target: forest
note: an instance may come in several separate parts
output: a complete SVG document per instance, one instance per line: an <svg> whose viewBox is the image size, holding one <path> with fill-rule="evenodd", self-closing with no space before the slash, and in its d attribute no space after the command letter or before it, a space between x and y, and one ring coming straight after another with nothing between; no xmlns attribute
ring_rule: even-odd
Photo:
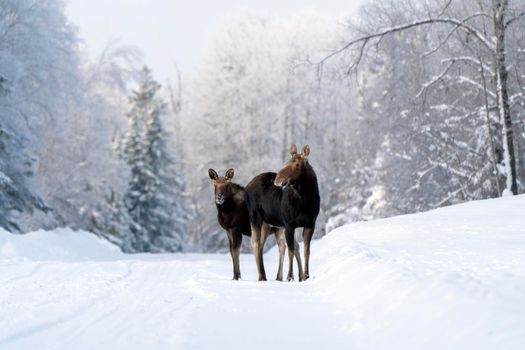
<svg viewBox="0 0 525 350"><path fill-rule="evenodd" d="M246 14L228 17L214 33L213 44L206 50L202 65L192 74L176 74L164 81L155 80L155 67L144 67L140 52L133 47L111 42L96 60L83 51L78 30L65 14L66 1L0 0L0 227L17 234L41 228L67 227L90 231L120 246L124 252L215 252L228 250L227 237L218 225L208 167L223 172L234 167L236 183L244 185L260 172L276 171L287 161L290 144L311 146L310 162L318 175L321 197L321 210L314 239L346 223L417 212L468 201L525 193L525 0L367 0L352 18L333 17L305 11L281 18Z"/></svg>

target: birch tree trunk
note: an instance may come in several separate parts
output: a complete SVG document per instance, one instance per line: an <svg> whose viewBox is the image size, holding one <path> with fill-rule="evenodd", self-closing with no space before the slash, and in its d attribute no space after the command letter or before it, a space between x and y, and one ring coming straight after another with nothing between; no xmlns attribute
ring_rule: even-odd
<svg viewBox="0 0 525 350"><path fill-rule="evenodd" d="M516 164L514 148L512 122L510 112L507 84L507 69L505 59L505 33L506 29L505 16L508 5L508 0L493 0L494 16L494 24L496 44L495 56L497 81L497 94L501 121L503 128L503 140L504 158L506 173L506 190L513 194L517 194L516 170Z"/></svg>

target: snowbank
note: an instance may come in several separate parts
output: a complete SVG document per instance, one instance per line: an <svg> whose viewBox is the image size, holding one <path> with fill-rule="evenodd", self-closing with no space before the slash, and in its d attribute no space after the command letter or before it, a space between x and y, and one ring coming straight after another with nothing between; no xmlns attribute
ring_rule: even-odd
<svg viewBox="0 0 525 350"><path fill-rule="evenodd" d="M32 260L36 261L51 260L69 261L88 260L97 260L112 259L122 256L120 249L107 241L88 232L84 231L74 231L68 228L62 228L51 231L47 231L41 230L21 235L17 234L12 234L0 228L0 260Z"/></svg>
<svg viewBox="0 0 525 350"><path fill-rule="evenodd" d="M525 347L525 195L472 202L422 213L348 225L337 229L315 244L312 250L315 277L313 284L325 301L333 305L337 311L341 326L348 334L356 348L371 349L520 349Z"/></svg>

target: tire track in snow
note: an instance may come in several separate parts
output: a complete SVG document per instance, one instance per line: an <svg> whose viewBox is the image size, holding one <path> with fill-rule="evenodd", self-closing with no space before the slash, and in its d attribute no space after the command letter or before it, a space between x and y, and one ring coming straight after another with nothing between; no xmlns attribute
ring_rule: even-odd
<svg viewBox="0 0 525 350"><path fill-rule="evenodd" d="M0 281L0 288L6 287L14 282L15 282L33 277L36 273L46 266L52 265L54 263L45 262L41 262L39 263L33 263L35 266L31 268L29 272L10 278L7 279L3 281Z"/></svg>
<svg viewBox="0 0 525 350"><path fill-rule="evenodd" d="M42 333L50 332L53 329L63 327L76 322L76 319L82 319L84 315L92 313L93 308L102 301L108 299L112 293L111 285L117 283L130 277L133 273L132 266L136 263L132 261L125 264L126 269L123 275L115 279L113 275L108 275L106 282L109 282L107 291L95 298L83 303L75 308L74 311L67 312L59 316L42 321L36 323L25 327L10 334L4 335L0 335L0 346L6 346L13 345L13 348L19 349L17 343L21 343L25 339L37 336ZM42 262L35 266L28 274L10 279L9 283L21 282L26 279L36 276L43 266L50 264ZM113 310L97 317L98 322L107 317L118 310L118 306ZM79 264L65 263L63 267L75 267ZM54 263L54 267L58 267L59 263ZM61 300L55 296L53 299ZM77 324L74 328L78 328Z"/></svg>

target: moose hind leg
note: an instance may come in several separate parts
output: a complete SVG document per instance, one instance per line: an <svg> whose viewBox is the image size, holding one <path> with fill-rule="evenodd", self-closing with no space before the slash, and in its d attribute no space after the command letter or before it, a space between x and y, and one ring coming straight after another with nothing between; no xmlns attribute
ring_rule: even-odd
<svg viewBox="0 0 525 350"><path fill-rule="evenodd" d="M252 249L255 259L258 272L258 281L266 281L266 277L262 257L262 249L260 249L261 228L253 225L251 227L251 241Z"/></svg>
<svg viewBox="0 0 525 350"><path fill-rule="evenodd" d="M288 273L287 280L292 282L294 278L293 273L293 263L295 247L294 244L295 239L294 238L294 228L290 227L286 227L285 229L285 233L286 243L288 247L288 256L289 260L288 267Z"/></svg>
<svg viewBox="0 0 525 350"><path fill-rule="evenodd" d="M260 263L263 272L265 271L264 266L264 247L268 237L271 231L271 229L270 225L265 222L263 222L261 227L261 231L259 249L259 255ZM264 279L262 280L266 281L266 275L264 275Z"/></svg>
<svg viewBox="0 0 525 350"><path fill-rule="evenodd" d="M304 278L305 280L309 278L309 269L310 249L310 245L311 241L314 231L315 227L310 227L312 228L305 228L303 229L304 249L305 269L304 274Z"/></svg>
<svg viewBox="0 0 525 350"><path fill-rule="evenodd" d="M276 278L277 281L282 281L283 279L283 262L286 248L286 244L283 229L275 229L275 235L279 251L279 261L278 270Z"/></svg>
<svg viewBox="0 0 525 350"><path fill-rule="evenodd" d="M265 222L264 221L261 227L260 246L261 252L264 248L264 246L269 235L271 231L271 229L270 225Z"/></svg>

